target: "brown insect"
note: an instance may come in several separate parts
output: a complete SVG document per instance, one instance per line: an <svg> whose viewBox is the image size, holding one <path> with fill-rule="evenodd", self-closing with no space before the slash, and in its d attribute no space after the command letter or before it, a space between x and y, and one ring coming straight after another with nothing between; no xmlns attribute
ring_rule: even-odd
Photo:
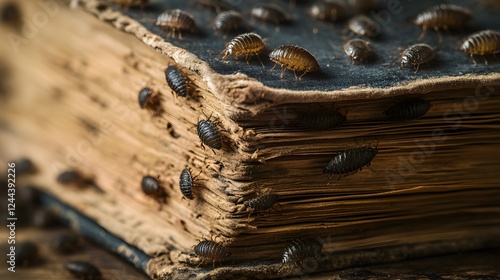
<svg viewBox="0 0 500 280"><path fill-rule="evenodd" d="M159 204L167 202L166 201L166 197L167 195L165 190L161 185L157 178L147 175L148 176L144 176L141 182L141 188L145 194L155 199Z"/></svg>
<svg viewBox="0 0 500 280"><path fill-rule="evenodd" d="M28 158L22 158L14 162L15 163L16 171L17 175L21 175L30 174L36 173L37 169L34 163Z"/></svg>
<svg viewBox="0 0 500 280"><path fill-rule="evenodd" d="M138 96L138 101L141 108L142 109L147 109L155 107L155 106L159 100L158 99L156 94L154 90L149 87L144 87L139 91Z"/></svg>
<svg viewBox="0 0 500 280"><path fill-rule="evenodd" d="M184 197L191 200L194 199L193 192L193 184L194 178L191 171L188 167L185 167L182 171L180 176L179 181L180 190Z"/></svg>
<svg viewBox="0 0 500 280"><path fill-rule="evenodd" d="M339 112L337 108L337 110L331 110L333 111L324 112L318 111L310 113L299 114L299 118L301 123L303 127L307 128L309 130L330 130L338 127L346 122L347 118L347 112L343 113Z"/></svg>
<svg viewBox="0 0 500 280"><path fill-rule="evenodd" d="M359 15L354 17L349 20L348 25L349 29L356 34L372 38L377 36L379 34L380 30L378 24L368 17L363 15Z"/></svg>
<svg viewBox="0 0 500 280"><path fill-rule="evenodd" d="M215 10L217 13L221 13L222 11L235 10L235 7L230 4L225 0L195 0L194 3L201 6Z"/></svg>
<svg viewBox="0 0 500 280"><path fill-rule="evenodd" d="M198 33L198 28L194 19L192 15L182 10L178 9L172 10L167 10L158 16L155 24L163 29L164 28L169 29L168 37L175 37L176 32L181 40L182 38L181 30L192 33Z"/></svg>
<svg viewBox="0 0 500 280"><path fill-rule="evenodd" d="M245 23L241 13L233 10L222 12L214 19L211 25L213 30L217 32L221 31L225 33L234 32L240 31L246 29Z"/></svg>
<svg viewBox="0 0 500 280"><path fill-rule="evenodd" d="M59 184L66 185L72 185L82 189L87 187L91 187L97 191L102 193L103 192L104 192L100 187L96 185L94 179L83 174L80 171L76 170L70 169L62 172L57 176L57 180Z"/></svg>
<svg viewBox="0 0 500 280"><path fill-rule="evenodd" d="M474 65L476 65L476 61L474 59L473 55L482 55L484 58L486 66L488 64L485 55L491 54L495 54L500 52L500 31L490 30L482 30L484 31L477 32L466 37L461 43L460 48L464 53L469 53Z"/></svg>
<svg viewBox="0 0 500 280"><path fill-rule="evenodd" d="M274 4L257 4L252 8L250 12L251 16L264 22L270 22L276 25L289 22L291 20L291 16L283 9L279 6Z"/></svg>
<svg viewBox="0 0 500 280"><path fill-rule="evenodd" d="M214 241L208 240L203 240L197 244L194 248L195 253L200 257L201 261L199 265L205 264L208 262L212 261L214 268L216 260L220 263L231 255L230 251L222 245Z"/></svg>
<svg viewBox="0 0 500 280"><path fill-rule="evenodd" d="M7 25L11 27L17 32L21 31L22 25L22 15L21 10L18 4L19 3L13 2L15 1L12 1L4 3L0 9L0 22L5 25Z"/></svg>
<svg viewBox="0 0 500 280"><path fill-rule="evenodd" d="M200 120L197 125L197 133L202 143L201 144L203 149L206 144L210 148L219 150L222 149L222 136L217 126L217 122L213 122L209 119L205 120Z"/></svg>
<svg viewBox="0 0 500 280"><path fill-rule="evenodd" d="M425 115L432 105L431 103L421 98L417 97L411 97L403 100L389 107L384 113L390 120L400 121L417 119Z"/></svg>
<svg viewBox="0 0 500 280"><path fill-rule="evenodd" d="M310 52L303 48L298 46L288 45L282 45L272 51L269 55L270 60L276 63L270 71L271 71L275 68L277 64L280 64L282 69L281 76L279 77L283 78L285 68L293 69L294 73L296 79L297 78L296 71L305 71L298 79L300 80L306 73L320 70L320 67L316 59Z"/></svg>
<svg viewBox="0 0 500 280"><path fill-rule="evenodd" d="M70 169L62 172L58 175L57 180L60 184L69 185L67 184L85 185L90 184L94 181L81 173L77 170Z"/></svg>
<svg viewBox="0 0 500 280"><path fill-rule="evenodd" d="M314 3L308 10L309 16L315 19L334 22L340 19L345 17L346 13L345 6L341 2L334 0L321 0Z"/></svg>
<svg viewBox="0 0 500 280"><path fill-rule="evenodd" d="M343 46L344 50L347 55L352 61L353 64L354 62L355 61L364 62L368 61L371 56L372 56L373 52L371 48L370 43L361 39L353 39L344 44Z"/></svg>
<svg viewBox="0 0 500 280"><path fill-rule="evenodd" d="M151 113L153 117L159 117L164 114L164 110L162 106L162 98L158 90L147 86L141 89L138 94L138 102L141 109L144 109Z"/></svg>
<svg viewBox="0 0 500 280"><path fill-rule="evenodd" d="M102 279L102 275L99 269L92 264L82 261L71 261L67 263L66 262L65 268L75 276L78 278L88 280L95 280Z"/></svg>
<svg viewBox="0 0 500 280"><path fill-rule="evenodd" d="M401 66L406 66L411 65L416 69L414 73L417 73L420 65L424 63L427 63L435 58L435 49L426 44L416 44L409 47L403 51L400 61Z"/></svg>
<svg viewBox="0 0 500 280"><path fill-rule="evenodd" d="M488 6L497 10L500 10L500 1L496 0L477 0L475 1L479 3L479 5L483 6L484 5ZM483 8L485 7L480 7Z"/></svg>
<svg viewBox="0 0 500 280"><path fill-rule="evenodd" d="M28 241L21 241L23 242L16 243L13 254L15 255L15 261L17 265L27 267L35 265L40 262L39 251L38 246L34 242Z"/></svg>
<svg viewBox="0 0 500 280"><path fill-rule="evenodd" d="M278 202L279 196L279 194L267 194L260 196L249 200L245 202L246 206L253 209L249 214L250 215L255 211L259 212L271 209L274 209L274 205Z"/></svg>
<svg viewBox="0 0 500 280"><path fill-rule="evenodd" d="M141 8L145 5L149 3L149 0L111 0L110 2L118 4L126 7L135 8L139 7Z"/></svg>
<svg viewBox="0 0 500 280"><path fill-rule="evenodd" d="M176 95L182 97L186 97L189 91L187 79L186 78L182 72L177 66L173 65L169 66L164 70L166 81L169 86Z"/></svg>
<svg viewBox="0 0 500 280"><path fill-rule="evenodd" d="M329 173L337 175L351 175L359 171L365 166L369 166L377 153L379 152L377 147L364 146L362 147L354 148L337 152L336 154L329 162L323 170L323 173Z"/></svg>
<svg viewBox="0 0 500 280"><path fill-rule="evenodd" d="M241 55L245 55L246 61L249 65L249 59L252 55L256 55L264 68L264 65L260 59L259 54L265 50L265 45L262 39L258 34L254 33L246 33L237 36L225 45L225 49L222 51L224 55L222 59L223 60L228 56L232 55L237 56Z"/></svg>
<svg viewBox="0 0 500 280"><path fill-rule="evenodd" d="M413 22L416 25L422 27L422 32L418 39L421 40L425 35L428 28L433 28L438 34L440 43L442 40L439 30L442 29L447 30L452 29L459 28L463 27L466 23L472 19L472 14L470 10L461 6L450 4L440 4L429 8L418 14Z"/></svg>
<svg viewBox="0 0 500 280"><path fill-rule="evenodd" d="M376 9L377 7L377 0L347 0L346 3L349 9L359 12L363 12Z"/></svg>

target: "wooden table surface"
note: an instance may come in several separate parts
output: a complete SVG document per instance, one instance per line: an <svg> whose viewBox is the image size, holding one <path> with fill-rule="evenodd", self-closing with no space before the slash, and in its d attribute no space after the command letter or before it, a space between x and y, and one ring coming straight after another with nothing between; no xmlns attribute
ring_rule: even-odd
<svg viewBox="0 0 500 280"><path fill-rule="evenodd" d="M140 280L150 279L148 276L138 270L131 264L122 259L118 256L102 249L89 241L83 240L84 245L80 253L68 255L62 255L55 253L50 244L54 238L63 233L71 233L70 229L62 228L47 229L29 228L20 228L16 230L16 240L21 241L28 240L34 242L39 245L39 253L41 260L40 264L30 267L16 267L16 273L9 272L6 267L0 271L0 279L26 280L49 279L76 279L64 268L64 264L69 261L85 261L93 264L100 269L105 280L117 280L121 279ZM4 256L6 242L2 242L2 255ZM2 230L2 236L7 236L7 231Z"/></svg>
<svg viewBox="0 0 500 280"><path fill-rule="evenodd" d="M427 258L389 264L349 269L320 275L308 276L300 279L320 280L353 279L412 279L419 280L430 279L434 280L443 279L500 279L500 248ZM114 254L106 251L89 241L84 241L84 246L81 252L70 255L61 255L54 252L51 248L50 243L54 238L63 233L70 233L69 229L63 228L43 229L31 227L17 228L16 235L17 241L28 240L33 241L39 245L40 256L42 260L37 266L17 268L15 273L8 271L5 266L0 272L0 279L20 279L24 280L49 279L76 279L64 268L64 264L68 261L82 260L95 264L101 271L105 280L116 280L120 279L141 280L149 279L148 276L137 270L133 266ZM0 246L3 256L6 249L6 242ZM1 236L6 237L8 232L2 228Z"/></svg>

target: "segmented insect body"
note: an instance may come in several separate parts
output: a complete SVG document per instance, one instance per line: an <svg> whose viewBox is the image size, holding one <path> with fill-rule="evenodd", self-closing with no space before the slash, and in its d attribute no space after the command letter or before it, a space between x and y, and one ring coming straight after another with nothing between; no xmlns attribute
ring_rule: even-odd
<svg viewBox="0 0 500 280"><path fill-rule="evenodd" d="M280 64L282 68L281 76L279 77L283 78L285 68L293 69L296 79L296 71L301 71L305 72L299 77L299 81L307 72L319 71L320 67L316 59L310 52L303 48L298 46L288 45L281 45L272 51L269 55L270 60L274 62L275 64L271 70L273 70L276 65Z"/></svg>
<svg viewBox="0 0 500 280"><path fill-rule="evenodd" d="M57 180L60 184L87 184L89 183L89 179L85 178L79 171L75 170L67 170L62 172L58 175Z"/></svg>
<svg viewBox="0 0 500 280"><path fill-rule="evenodd" d="M481 6L484 5L485 5L497 10L500 10L500 1L496 0L477 0L475 1L479 3L480 7L481 5L480 9L483 8L485 8Z"/></svg>
<svg viewBox="0 0 500 280"><path fill-rule="evenodd" d="M78 278L88 280L93 280L102 279L102 275L99 269L93 265L87 262L81 261L69 261L71 262L67 262L65 266L67 270L71 272L72 274Z"/></svg>
<svg viewBox="0 0 500 280"><path fill-rule="evenodd" d="M420 64L427 63L435 58L435 52L433 48L426 44L416 44L407 48L403 53L400 60L401 66L412 66L416 68L415 73L417 73L419 68Z"/></svg>
<svg viewBox="0 0 500 280"><path fill-rule="evenodd" d="M138 95L138 100L139 104L142 109L149 107L149 106L151 103L151 96L152 98L153 91L151 88L147 87L141 89Z"/></svg>
<svg viewBox="0 0 500 280"><path fill-rule="evenodd" d="M193 190L193 178L190 170L187 167L182 170L179 181L180 190L184 197L191 200L194 199L192 192Z"/></svg>
<svg viewBox="0 0 500 280"><path fill-rule="evenodd" d="M235 32L244 30L246 26L244 20L242 16L239 12L232 10L222 12L216 17L212 23L212 29L217 32L218 31L227 32Z"/></svg>
<svg viewBox="0 0 500 280"><path fill-rule="evenodd" d="M135 8L138 7L142 7L150 2L148 1L150 0L112 0L109 2L111 2L127 7Z"/></svg>
<svg viewBox="0 0 500 280"><path fill-rule="evenodd" d="M370 165L371 162L379 150L375 147L366 147L362 147L350 149L338 152L330 161L324 169L322 173L329 173L339 175L343 175L352 174L362 169L362 167Z"/></svg>
<svg viewBox="0 0 500 280"><path fill-rule="evenodd" d="M476 62L473 57L475 55L482 55L495 54L500 52L500 31L490 30L482 30L484 31L477 32L466 37L462 42L460 48L463 52L468 53L473 61L474 65L476 65ZM485 64L489 64L488 63L485 57Z"/></svg>
<svg viewBox="0 0 500 280"><path fill-rule="evenodd" d="M219 130L216 125L209 120L200 120L197 125L197 132L200 139L202 143L202 147L205 145L213 149L217 149L218 150L222 148L222 137Z"/></svg>
<svg viewBox="0 0 500 280"><path fill-rule="evenodd" d="M347 118L345 114L340 113L340 112L336 110L331 112L325 113L317 113L303 114L299 117L303 126L315 130L326 130L333 129L339 126L345 122Z"/></svg>
<svg viewBox="0 0 500 280"><path fill-rule="evenodd" d="M175 66L170 66L164 70L167 83L171 89L175 92L177 96L186 97L188 90L187 82L184 76L180 70Z"/></svg>
<svg viewBox="0 0 500 280"><path fill-rule="evenodd" d="M16 264L20 266L30 266L36 264L38 261L38 252L39 254L38 246L34 243L30 241L24 241L17 243L16 241L15 252Z"/></svg>
<svg viewBox="0 0 500 280"><path fill-rule="evenodd" d="M151 176L147 175L148 176L144 176L141 182L141 187L143 191L146 195L150 196L160 201L165 199L166 194L164 189L160 184L157 179Z"/></svg>
<svg viewBox="0 0 500 280"><path fill-rule="evenodd" d="M456 5L452 4L440 4L429 8L418 14L413 22L416 25L422 27L422 32L419 38L419 40L424 37L428 28L432 28L436 30L443 29L445 30L463 27L466 23L472 19L472 14L470 10L461 6ZM441 37L439 37L439 38L441 42Z"/></svg>
<svg viewBox="0 0 500 280"><path fill-rule="evenodd" d="M353 39L344 44L343 46L344 50L347 55L352 61L354 64L354 61L365 62L369 60L373 53L373 52L370 46L370 43L361 39Z"/></svg>
<svg viewBox="0 0 500 280"><path fill-rule="evenodd" d="M347 5L349 8L358 12L361 12L373 10L377 8L377 0L347 0Z"/></svg>
<svg viewBox="0 0 500 280"><path fill-rule="evenodd" d="M15 162L16 174L19 175L35 173L36 172L36 168L34 163L28 158L22 158L16 161Z"/></svg>
<svg viewBox="0 0 500 280"><path fill-rule="evenodd" d="M195 253L200 257L203 262L200 263L205 264L211 261L213 262L214 267L217 260L219 263L222 262L231 255L230 251L222 245L216 242L208 240L203 240L197 244L194 248Z"/></svg>
<svg viewBox="0 0 500 280"><path fill-rule="evenodd" d="M349 20L348 25L349 29L356 34L372 38L377 36L378 35L380 31L378 25L373 20L366 16L362 15L359 15L354 17Z"/></svg>
<svg viewBox="0 0 500 280"><path fill-rule="evenodd" d="M346 12L344 4L336 0L321 0L316 2L308 9L308 13L312 18L320 20L330 21L334 22L345 17Z"/></svg>
<svg viewBox="0 0 500 280"><path fill-rule="evenodd" d="M274 204L278 202L279 196L278 194L266 194L249 200L245 203L247 206L251 208L255 211L264 211L273 208Z"/></svg>
<svg viewBox="0 0 500 280"><path fill-rule="evenodd" d="M195 0L195 3L202 6L215 10L217 13L221 13L222 11L235 10L235 7L230 4L225 0Z"/></svg>
<svg viewBox="0 0 500 280"><path fill-rule="evenodd" d="M17 3L13 2L15 1L9 1L11 2L6 2L1 8L0 15L0 19L2 24L8 25L15 29L16 31L20 31L22 27L22 20L21 11Z"/></svg>
<svg viewBox="0 0 500 280"><path fill-rule="evenodd" d="M80 238L74 235L70 234L62 234L55 238L51 243L51 247L57 252L64 255L71 254L77 252L83 247Z"/></svg>
<svg viewBox="0 0 500 280"><path fill-rule="evenodd" d="M285 248L282 258L283 265L292 261L296 266L300 266L303 261L309 258L317 258L321 252L323 246L319 240L314 238L304 237L292 240Z"/></svg>
<svg viewBox="0 0 500 280"><path fill-rule="evenodd" d="M156 90L152 90L154 89L148 87L144 87L139 91L138 96L138 101L141 108L141 109L145 109L149 111L154 117L159 117L163 115L164 111L163 107L161 105L162 100L161 97Z"/></svg>
<svg viewBox="0 0 500 280"><path fill-rule="evenodd" d="M265 22L269 22L273 23L277 25L289 22L291 19L290 15L286 11L280 7L274 4L256 4L251 10L251 16Z"/></svg>
<svg viewBox="0 0 500 280"><path fill-rule="evenodd" d="M262 39L258 34L254 33L246 33L237 36L225 45L225 49L223 51L224 55L223 60L228 56L232 55L237 56L241 55L245 55L246 61L248 65L249 59L252 55L256 55L260 61L259 53L265 50L265 45ZM261 61L262 66L264 66Z"/></svg>
<svg viewBox="0 0 500 280"><path fill-rule="evenodd" d="M92 187L95 191L103 193L105 191L98 186L97 186L92 178L84 176L84 175L77 170L67 170L60 173L57 178L58 183L62 184L63 185L72 185L81 188Z"/></svg>
<svg viewBox="0 0 500 280"><path fill-rule="evenodd" d="M397 103L388 108L384 113L389 119L401 121L402 120L410 120L419 118L426 114L431 107L431 103L421 98L417 98L411 97L413 98L408 98Z"/></svg>
<svg viewBox="0 0 500 280"><path fill-rule="evenodd" d="M184 31L192 33L197 33L198 29L195 21L192 15L182 10L178 9L168 10L164 12L157 17L156 25L165 28L169 29L168 37L175 37L175 34L178 33L180 39L182 39L181 31Z"/></svg>

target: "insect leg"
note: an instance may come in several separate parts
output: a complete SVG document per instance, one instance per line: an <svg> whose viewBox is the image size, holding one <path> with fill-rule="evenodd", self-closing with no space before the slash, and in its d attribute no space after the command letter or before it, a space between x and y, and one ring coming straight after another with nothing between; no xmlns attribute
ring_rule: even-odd
<svg viewBox="0 0 500 280"><path fill-rule="evenodd" d="M471 52L470 56L474 64L475 67L477 64L474 58L472 53Z"/></svg>
<svg viewBox="0 0 500 280"><path fill-rule="evenodd" d="M307 72L306 70L299 78L300 81L301 79Z"/></svg>
<svg viewBox="0 0 500 280"><path fill-rule="evenodd" d="M279 203L275 203L280 207L280 210L282 213L283 209L282 205L278 202ZM272 210L273 209L275 209L273 204Z"/></svg>
<svg viewBox="0 0 500 280"><path fill-rule="evenodd" d="M485 55L483 55L484 61L485 61L485 65L488 65L488 63L487 59Z"/></svg>
<svg viewBox="0 0 500 280"><path fill-rule="evenodd" d="M276 67L277 63L275 63L273 67L269 70L270 72Z"/></svg>
<svg viewBox="0 0 500 280"><path fill-rule="evenodd" d="M443 40L441 33L440 34L439 29L440 28L436 27L434 29L436 32L438 36L438 44L441 44Z"/></svg>
<svg viewBox="0 0 500 280"><path fill-rule="evenodd" d="M427 31L427 26L424 25L422 28L422 31L419 37L418 36L418 40L422 40L424 37Z"/></svg>
<svg viewBox="0 0 500 280"><path fill-rule="evenodd" d="M277 272L279 273L284 266L285 264L285 262L282 262L281 266L278 268Z"/></svg>
<svg viewBox="0 0 500 280"><path fill-rule="evenodd" d="M263 63L258 54L256 54L256 55L260 62L263 68L265 68L264 64Z"/></svg>

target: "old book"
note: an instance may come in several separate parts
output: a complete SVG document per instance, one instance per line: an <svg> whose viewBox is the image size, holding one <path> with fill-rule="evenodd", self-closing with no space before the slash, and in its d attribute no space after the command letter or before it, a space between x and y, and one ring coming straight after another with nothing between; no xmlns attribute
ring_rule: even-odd
<svg viewBox="0 0 500 280"><path fill-rule="evenodd" d="M352 65L331 56L341 56L341 48L330 53L309 48L318 58L322 70L318 73L308 73L299 81L289 69L280 80L280 70L268 71L272 65L263 55L265 70L254 57L247 65L244 59L231 58L223 62L219 53L230 38L212 34L206 24L213 15L200 7L193 7L180 1L158 3L140 10L104 6L97 1L82 1L77 10L55 3L46 26L38 27L36 35L17 45L2 45L2 62L9 73L8 92L2 95L2 157L5 161L28 155L35 163L39 172L24 179L42 186L47 202L69 219L75 228L100 227L97 233L126 245L114 249L131 259L152 278L179 279L191 276L211 278L251 278L264 279L313 273L359 265L400 260L498 245L500 198L498 183L499 151L499 83L498 62L473 67L470 58L460 52L450 52L417 72L386 63L399 50L389 40L394 34L373 43L379 52L377 60L367 65ZM199 37L169 38L146 21L137 21L177 5L196 14L204 33ZM282 264L283 252L290 241L300 237L317 238L323 249L312 258ZM405 121L390 120L385 113L392 106L416 96L432 105L422 118ZM207 260L201 264L193 249L201 240L212 240L226 247L232 255L222 261ZM277 33L273 24L259 29L274 48L286 39L299 44L292 30L310 31L308 19L303 27L283 25ZM214 121L222 136L222 149L203 148L196 129L199 120ZM166 84L164 70L175 65L187 79L189 89L187 97L176 96ZM66 169L75 169L91 179L97 188L61 184L56 177ZM323 173L334 156L363 147L340 165L354 165L348 176ZM156 178L167 195L159 200L145 195L140 186L144 175ZM179 187L180 174L186 166L197 176L193 184L193 200L184 199ZM137 95L146 85L154 91L160 103L156 110L140 109ZM279 199L272 209L257 211L247 206L250 200L266 194L279 194ZM346 121L329 129L310 124L318 114ZM22 11L29 19L40 8L36 2L23 2ZM343 41L338 27L319 26L320 33L333 27L337 35L330 43L338 47ZM413 33L401 38L400 46L415 41L421 31L414 26ZM447 37L441 48L448 52L456 42ZM413 15L418 9L407 6L403 15ZM300 16L305 6L298 4L293 11ZM486 13L478 22L486 24L492 16ZM78 222L81 215L94 222ZM5 34L16 34L5 28ZM242 10L252 3L243 3Z"/></svg>

